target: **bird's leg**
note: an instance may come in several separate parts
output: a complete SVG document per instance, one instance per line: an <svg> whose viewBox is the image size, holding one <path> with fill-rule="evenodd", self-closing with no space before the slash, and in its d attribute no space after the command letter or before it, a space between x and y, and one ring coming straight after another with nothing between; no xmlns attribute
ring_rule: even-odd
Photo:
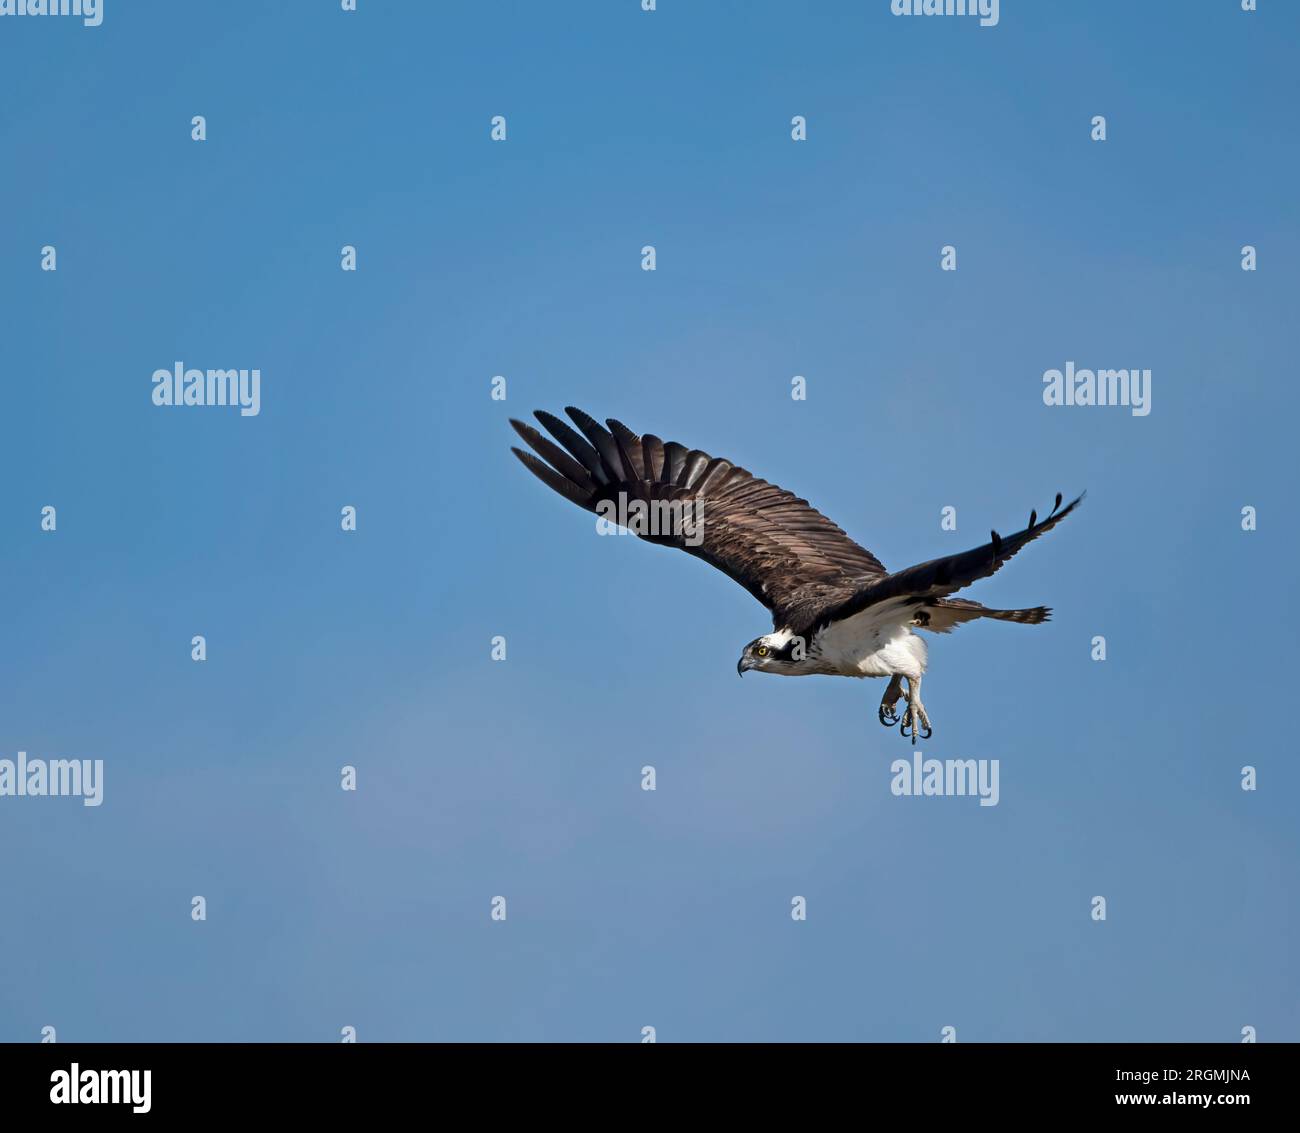
<svg viewBox="0 0 1300 1133"><path fill-rule="evenodd" d="M915 745L919 728L925 728L920 738L929 739L933 733L929 720L919 696L921 681L920 676L906 678L908 682L907 703L900 726L900 733L906 738L910 737L912 744Z"/></svg>
<svg viewBox="0 0 1300 1133"><path fill-rule="evenodd" d="M901 674L894 674L891 678L880 704L878 716L881 724L890 728L899 722L899 718L896 712L896 704L903 695L902 680Z"/></svg>

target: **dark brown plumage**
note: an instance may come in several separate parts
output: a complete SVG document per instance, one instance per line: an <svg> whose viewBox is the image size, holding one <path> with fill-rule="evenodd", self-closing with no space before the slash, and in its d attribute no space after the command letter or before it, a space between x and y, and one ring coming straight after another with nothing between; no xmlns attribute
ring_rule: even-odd
<svg viewBox="0 0 1300 1133"><path fill-rule="evenodd" d="M1032 512L1028 528L1009 536L992 535L990 543L889 574L877 558L805 501L728 461L651 435L639 436L613 418L606 429L581 410L565 409L579 431L543 410L535 414L554 442L523 421L510 422L534 453L512 449L526 467L556 492L593 513L606 501L692 501L703 517L702 539L694 547L680 529L641 536L651 542L677 547L708 562L742 585L772 612L774 626L805 635L888 599L915 599L918 625L941 633L977 616L1034 624L1046 620L1050 611L1042 607L1025 610L992 610L967 600L950 600L945 596L994 572L1028 542L1052 528L1075 509L1082 496L1059 511L1061 499L1041 524Z"/></svg>
<svg viewBox="0 0 1300 1133"><path fill-rule="evenodd" d="M552 415L539 410L535 417L568 452L564 452L528 424L512 419L515 430L548 464L517 448L512 450L533 473L563 496L594 513L603 501L617 501L621 492L627 499L693 501L703 515L702 542L692 547L681 533L645 537L648 541L677 547L710 563L735 580L772 611L777 623L793 611L851 597L870 579L885 577L883 564L805 501L727 461L650 435L641 438L611 418L608 431L582 411L570 407L566 411L583 436Z"/></svg>

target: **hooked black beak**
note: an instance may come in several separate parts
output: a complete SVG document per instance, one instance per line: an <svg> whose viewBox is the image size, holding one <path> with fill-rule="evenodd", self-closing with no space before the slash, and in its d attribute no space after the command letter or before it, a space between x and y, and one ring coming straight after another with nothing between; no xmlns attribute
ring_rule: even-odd
<svg viewBox="0 0 1300 1133"><path fill-rule="evenodd" d="M743 655L738 662L737 667L737 672L739 676L743 676L743 673L753 667L752 663Z"/></svg>

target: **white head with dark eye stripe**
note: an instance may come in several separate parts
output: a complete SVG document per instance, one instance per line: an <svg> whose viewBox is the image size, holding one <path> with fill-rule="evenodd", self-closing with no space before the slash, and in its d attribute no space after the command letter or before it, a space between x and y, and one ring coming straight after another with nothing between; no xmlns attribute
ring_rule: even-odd
<svg viewBox="0 0 1300 1133"><path fill-rule="evenodd" d="M804 656L804 640L787 630L781 630L756 639L745 646L737 666L737 671L741 675L750 670L772 672L784 675L800 675L808 670L803 666Z"/></svg>

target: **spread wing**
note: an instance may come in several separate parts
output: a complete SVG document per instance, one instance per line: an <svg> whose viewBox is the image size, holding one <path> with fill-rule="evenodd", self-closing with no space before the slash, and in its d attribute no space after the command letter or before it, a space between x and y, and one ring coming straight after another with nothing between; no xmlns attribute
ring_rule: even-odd
<svg viewBox="0 0 1300 1133"><path fill-rule="evenodd" d="M636 532L647 541L679 548L711 564L736 581L772 611L774 624L779 628L807 616L808 611L848 601L872 581L887 577L881 562L807 502L728 461L651 435L639 436L614 419L607 420L608 430L584 413L571 407L566 412L581 433L556 417L540 410L534 414L558 445L524 422L510 422L535 454L512 448L524 465L556 492L587 510L610 516L622 500L624 516L638 500L647 511L660 502L681 504L678 510L654 509L666 522L651 533Z"/></svg>
<svg viewBox="0 0 1300 1133"><path fill-rule="evenodd" d="M868 582L861 590L839 605L822 611L819 620L823 622L849 617L877 603L897 599L909 600L930 610L939 623L938 632L944 632L963 618L963 612L972 616L1003 616L1003 620L1033 621L1032 616L1040 611L972 611L973 603L945 603L940 600L974 582L993 574L1025 545L1048 531L1074 511L1084 498L1083 493L1061 509L1062 496L1058 494L1052 511L1040 523L1035 512L1031 512L1026 528L1005 538L993 531L989 542L971 550L922 563ZM1038 620L1045 620L1047 611L1043 609Z"/></svg>

